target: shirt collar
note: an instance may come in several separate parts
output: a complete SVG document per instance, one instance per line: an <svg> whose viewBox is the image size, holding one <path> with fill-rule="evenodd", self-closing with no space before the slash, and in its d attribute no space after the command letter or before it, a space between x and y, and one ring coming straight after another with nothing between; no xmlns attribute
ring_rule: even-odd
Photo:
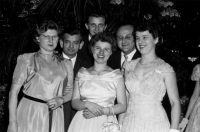
<svg viewBox="0 0 200 132"><path fill-rule="evenodd" d="M63 57L63 58L67 59L71 59L73 66L74 66L77 56L77 53L75 57L71 58L69 58L66 54L62 53Z"/></svg>
<svg viewBox="0 0 200 132"><path fill-rule="evenodd" d="M90 41L92 37L89 33L88 38L89 42Z"/></svg>
<svg viewBox="0 0 200 132"><path fill-rule="evenodd" d="M136 52L136 50L135 48L132 52L127 55L128 57L128 61L131 61L133 57ZM123 57L125 55L122 51L121 54Z"/></svg>

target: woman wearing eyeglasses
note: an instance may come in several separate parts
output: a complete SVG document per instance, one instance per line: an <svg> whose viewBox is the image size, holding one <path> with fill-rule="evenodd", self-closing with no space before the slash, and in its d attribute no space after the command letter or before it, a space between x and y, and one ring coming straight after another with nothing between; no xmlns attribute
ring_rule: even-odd
<svg viewBox="0 0 200 132"><path fill-rule="evenodd" d="M70 63L62 61L54 54L54 50L57 46L58 40L59 28L57 24L51 20L45 19L37 29L35 42L39 45L40 50L35 53L24 54L17 57L17 64L14 71L11 89L9 95L9 121L8 132L64 132L64 122L63 109L62 104L72 99L72 87L73 71ZM22 86L24 95L22 99L18 105L18 94Z"/></svg>

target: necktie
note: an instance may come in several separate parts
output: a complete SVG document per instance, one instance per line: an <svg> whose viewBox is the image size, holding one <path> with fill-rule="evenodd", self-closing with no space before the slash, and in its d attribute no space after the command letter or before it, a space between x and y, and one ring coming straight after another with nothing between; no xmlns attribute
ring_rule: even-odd
<svg viewBox="0 0 200 132"><path fill-rule="evenodd" d="M67 68L69 70L73 72L73 64L71 59L65 59L66 64L67 63L68 66L67 67L69 67ZM63 88L63 95L64 95L69 92L69 89L68 88ZM66 87L67 86L68 79L66 81L65 80L63 85ZM68 72L67 74L69 74ZM68 68L69 68L69 69Z"/></svg>
<svg viewBox="0 0 200 132"><path fill-rule="evenodd" d="M67 62L71 65L69 66L73 68L73 64L71 59L65 59L69 61Z"/></svg>
<svg viewBox="0 0 200 132"><path fill-rule="evenodd" d="M121 70L124 75L124 67L126 63L128 60L128 56L126 55L124 55L125 60L124 61L122 64Z"/></svg>

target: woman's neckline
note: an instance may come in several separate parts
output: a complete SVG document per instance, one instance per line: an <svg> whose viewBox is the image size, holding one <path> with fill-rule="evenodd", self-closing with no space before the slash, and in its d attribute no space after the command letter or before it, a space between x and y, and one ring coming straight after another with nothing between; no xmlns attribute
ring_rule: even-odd
<svg viewBox="0 0 200 132"><path fill-rule="evenodd" d="M43 53L40 51L38 51L38 53L41 57L47 61L53 61L55 58L54 52L53 54L47 54Z"/></svg>
<svg viewBox="0 0 200 132"><path fill-rule="evenodd" d="M144 65L141 61L142 58L140 58L138 62L139 62L140 65L144 66L148 66L152 64L156 63L159 57L156 56L153 60L145 64Z"/></svg>
<svg viewBox="0 0 200 132"><path fill-rule="evenodd" d="M108 71L110 67L108 66L104 69L97 71L94 67L93 65L92 68L91 66L92 71L96 72L98 76L103 75L107 73L110 73L105 71Z"/></svg>
<svg viewBox="0 0 200 132"><path fill-rule="evenodd" d="M86 68L83 67L84 71L84 73L88 74L86 75L98 76L97 74L92 74L91 71L90 71ZM100 76L110 74L117 71L117 70L121 71L119 69L115 69L113 70L108 72L104 74L98 75Z"/></svg>

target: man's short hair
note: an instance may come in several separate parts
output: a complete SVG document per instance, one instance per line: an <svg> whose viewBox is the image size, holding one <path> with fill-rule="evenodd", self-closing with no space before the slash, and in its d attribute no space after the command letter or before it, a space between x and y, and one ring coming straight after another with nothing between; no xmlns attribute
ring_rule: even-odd
<svg viewBox="0 0 200 132"><path fill-rule="evenodd" d="M66 34L66 33L70 35L79 35L80 37L80 41L82 41L82 34L80 29L76 27L70 26L72 27L65 28L62 32L60 36L61 39L64 39L64 34Z"/></svg>
<svg viewBox="0 0 200 132"><path fill-rule="evenodd" d="M105 25L107 21L106 20L106 16L102 11L98 10L95 10L91 12L88 16L85 22L85 23L89 23L89 18L92 17L101 17L105 19Z"/></svg>
<svg viewBox="0 0 200 132"><path fill-rule="evenodd" d="M133 29L132 35L134 35L135 27L134 29L134 24L130 22L122 22L118 27L116 33L116 35L119 29L120 28L124 26L131 26Z"/></svg>

